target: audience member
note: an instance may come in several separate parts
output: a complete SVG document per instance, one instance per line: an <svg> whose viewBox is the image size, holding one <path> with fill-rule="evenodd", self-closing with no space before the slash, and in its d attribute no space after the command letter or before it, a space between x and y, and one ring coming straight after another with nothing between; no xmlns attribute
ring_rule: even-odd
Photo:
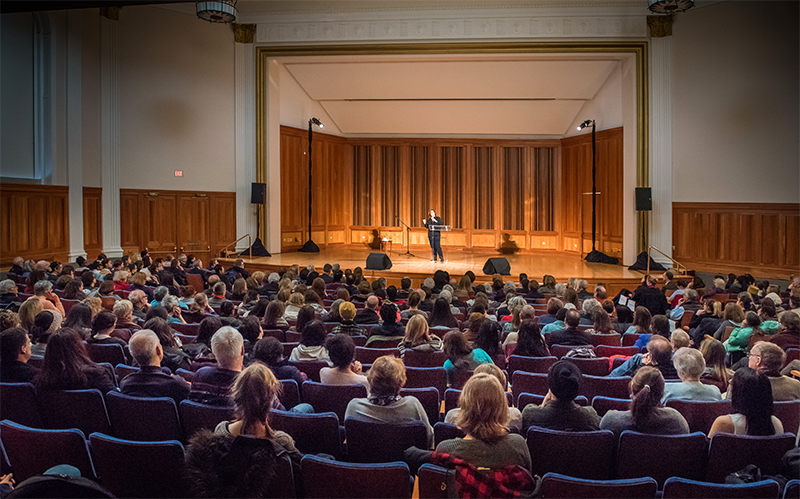
<svg viewBox="0 0 800 499"><path fill-rule="evenodd" d="M283 347L277 338L271 337L264 337L255 344L249 358L253 362L261 362L271 369L275 375L280 380L286 380L291 379L297 382L299 388L302 394L302 384L307 378L294 366L288 364L283 355Z"/></svg>
<svg viewBox="0 0 800 499"><path fill-rule="evenodd" d="M485 363L493 363L492 358L480 348L472 348L461 331L454 330L447 333L444 338L444 351L447 357L444 367L447 372L448 381L448 385L456 387L458 376L473 370L478 366Z"/></svg>
<svg viewBox="0 0 800 499"><path fill-rule="evenodd" d="M80 334L73 329L62 328L50 337L43 361L42 368L35 381L37 390L70 390L96 388L100 390L103 394L116 389L111 371L93 362L89 357Z"/></svg>
<svg viewBox="0 0 800 499"><path fill-rule="evenodd" d="M243 339L240 333L230 326L224 326L215 333L211 341L211 347L218 365L203 367L197 370L193 379L189 396L189 400L212 405L231 405L230 389L243 367L244 352ZM268 401L271 405L272 398Z"/></svg>
<svg viewBox="0 0 800 499"><path fill-rule="evenodd" d="M527 319L521 322L517 337L517 341L515 347L510 352L510 354L532 357L540 357L549 356L549 351L543 336L540 332L535 320Z"/></svg>
<svg viewBox="0 0 800 499"><path fill-rule="evenodd" d="M791 348L800 348L800 315L791 312L785 313L779 317L780 328L778 333L770 338L769 341L779 346L785 351Z"/></svg>
<svg viewBox="0 0 800 499"><path fill-rule="evenodd" d="M496 322L485 320L481 325L474 342L475 346L488 354L494 361L494 362L502 367L505 367L505 356L503 348L500 342L500 325Z"/></svg>
<svg viewBox="0 0 800 499"><path fill-rule="evenodd" d="M748 367L738 370L733 377L731 384L730 397L733 413L717 417L707 435L710 439L717 433L726 433L738 435L766 436L783 434L783 426L781 421L773 415L773 401L771 385L766 375Z"/></svg>
<svg viewBox="0 0 800 499"><path fill-rule="evenodd" d="M560 431L590 431L599 430L600 418L596 412L591 406L583 407L574 402L580 391L583 379L581 371L574 363L568 360L561 360L552 365L548 373L548 383L549 389L541 405L529 404L522 411L523 431L532 425Z"/></svg>
<svg viewBox="0 0 800 499"><path fill-rule="evenodd" d="M666 339L660 336L654 336L646 346L647 352L643 354L639 353L634 355L610 373L610 376L618 377L623 376L634 376L639 369L645 366L655 367L660 371L664 379L678 379L678 375L672 363L672 346Z"/></svg>
<svg viewBox="0 0 800 499"><path fill-rule="evenodd" d="M663 401L674 400L718 401L722 398L719 388L713 384L703 384L700 380L705 370L705 361L700 351L692 348L684 347L677 350L673 356L673 364L681 381L680 383L666 383L665 385Z"/></svg>
<svg viewBox="0 0 800 499"><path fill-rule="evenodd" d="M120 382L120 389L123 394L138 397L170 397L178 404L189 396L190 385L178 376L171 376L163 372L161 364L164 354L157 335L152 330L141 330L134 333L129 342L130 354L140 367L138 371L127 376Z"/></svg>
<svg viewBox="0 0 800 499"><path fill-rule="evenodd" d="M364 334L364 329L353 320L356 316L356 309L354 304L350 302L344 301L339 306L338 313L341 319L339 324L333 328L332 333L335 334L346 334L350 336L359 336Z"/></svg>
<svg viewBox="0 0 800 499"><path fill-rule="evenodd" d="M111 334L114 330L116 326L116 316L111 312L107 310L103 310L96 315L92 321L92 336L87 341L88 343L99 344L117 344L124 348L127 343L123 339L116 337L112 337Z"/></svg>
<svg viewBox="0 0 800 499"><path fill-rule="evenodd" d="M133 321L133 304L126 298L115 303L113 310L116 320L115 329L128 329L134 332L142 328L137 323Z"/></svg>
<svg viewBox="0 0 800 499"><path fill-rule="evenodd" d="M357 313L354 319L355 323L360 324L378 324L380 318L377 311L379 306L379 300L376 296L372 295L365 299L365 305L364 309Z"/></svg>
<svg viewBox="0 0 800 499"><path fill-rule="evenodd" d="M191 368L191 360L189 355L185 351L181 350L172 330L166 320L161 317L153 317L145 322L144 329L152 330L157 336L162 347L163 352L162 367L167 367L172 373L176 372L178 368L188 370Z"/></svg>
<svg viewBox="0 0 800 499"><path fill-rule="evenodd" d="M265 329L280 329L284 331L288 330L290 326L283 316L284 312L284 306L280 301L276 300L269 303L266 309L262 326Z"/></svg>
<svg viewBox="0 0 800 499"><path fill-rule="evenodd" d="M398 313L396 306L390 303L384 303L380 309L381 324L373 328L367 341L366 346L379 341L390 341L399 342L403 340L405 333L404 325L397 321Z"/></svg>
<svg viewBox="0 0 800 499"><path fill-rule="evenodd" d="M475 369L474 376L483 373L495 376L502 386L506 387L508 386L505 374L498 366L491 364L482 364ZM510 405L508 408L508 427L515 430L518 434L522 428L522 415L519 409ZM459 406L447 412L444 422L448 424L457 424L457 419L461 411Z"/></svg>
<svg viewBox="0 0 800 499"><path fill-rule="evenodd" d="M443 341L437 335L431 334L429 328L425 315L416 314L410 318L405 328L405 336L398 346L402 358L405 358L406 352L411 350L424 353L430 353L442 351Z"/></svg>
<svg viewBox="0 0 800 499"><path fill-rule="evenodd" d="M60 314L53 310L46 310L39 313L34 320L34 324L30 327L29 335L33 343L31 347L31 354L39 358L43 357L46 350L47 343L52 335L62 327L62 320Z"/></svg>
<svg viewBox="0 0 800 499"><path fill-rule="evenodd" d="M326 332L323 324L319 321L315 321L306 326L301 334L299 345L292 350L289 360L294 361L310 361L317 360L327 362L329 366L332 365L327 350L324 345L326 337Z"/></svg>
<svg viewBox="0 0 800 499"><path fill-rule="evenodd" d="M633 322L629 328L625 332L625 334L633 333L642 335L646 334L650 334L652 319L652 315L646 307L640 306L636 306L634 312Z"/></svg>
<svg viewBox="0 0 800 499"><path fill-rule="evenodd" d="M706 368L700 379L707 383L714 384L723 393L727 392L730 381L733 375L733 371L726 366L727 354L724 347L720 341L708 336L700 345L700 351L704 358Z"/></svg>
<svg viewBox="0 0 800 499"><path fill-rule="evenodd" d="M748 367L766 375L769 380L771 385L773 401L783 401L796 400L800 399L800 381L794 378L782 375L780 371L786 360L786 353L778 346L770 342L760 341L755 343L750 351Z"/></svg>
<svg viewBox="0 0 800 499"><path fill-rule="evenodd" d="M53 284L47 280L41 280L35 283L33 291L34 296L28 299L31 300L39 300L43 310L53 309L57 311L64 317L66 314L62 305L60 299L53 291Z"/></svg>
<svg viewBox="0 0 800 499"><path fill-rule="evenodd" d="M28 364L32 354L30 338L24 329L17 327L0 331L0 382L7 383L31 383L39 372L38 368Z"/></svg>
<svg viewBox="0 0 800 499"><path fill-rule="evenodd" d="M591 345L591 334L578 328L580 321L580 314L575 310L569 310L566 314L565 318L566 328L555 332L551 333L547 342L549 348L556 344L561 345L573 345L577 346L584 345Z"/></svg>
<svg viewBox="0 0 800 499"><path fill-rule="evenodd" d="M434 303L434 305L430 315L429 324L430 327L441 326L452 328L458 328L458 322L453 315L450 309L450 305L445 298L438 298Z"/></svg>
<svg viewBox="0 0 800 499"><path fill-rule="evenodd" d="M326 343L326 347L333 367L323 367L320 372L321 383L331 385L345 385L358 384L363 385L369 392L369 384L366 377L362 373L362 364L358 361L354 360L355 350L355 345L351 337L345 334L337 334L328 339Z"/></svg>

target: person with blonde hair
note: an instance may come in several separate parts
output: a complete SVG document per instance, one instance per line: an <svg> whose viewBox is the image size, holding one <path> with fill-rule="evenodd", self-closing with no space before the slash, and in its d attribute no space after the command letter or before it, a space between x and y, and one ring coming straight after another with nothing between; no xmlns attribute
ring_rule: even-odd
<svg viewBox="0 0 800 499"><path fill-rule="evenodd" d="M436 335L430 333L429 327L426 319L424 315L416 314L410 318L405 328L405 336L398 346L402 358L404 358L405 353L410 350L426 353L431 353L441 351L443 344L442 339Z"/></svg>
<svg viewBox="0 0 800 499"><path fill-rule="evenodd" d="M300 309L305 305L305 301L302 293L297 292L293 292L289 297L284 311L283 318L288 321L297 319L297 315Z"/></svg>
<svg viewBox="0 0 800 499"><path fill-rule="evenodd" d="M433 444L433 429L430 424L426 413L420 401L412 396L401 396L400 392L406 381L406 371L402 360L396 357L387 355L377 358L366 376L370 387L369 397L352 399L348 404L344 418L352 418L361 421L394 424L400 424L421 421L426 424L428 439L428 447Z"/></svg>
<svg viewBox="0 0 800 499"><path fill-rule="evenodd" d="M130 279L130 272L124 270L120 270L115 272L113 276L114 290L117 291L130 291L129 277Z"/></svg>
<svg viewBox="0 0 800 499"><path fill-rule="evenodd" d="M474 375L485 373L494 376L500 382L501 386L507 386L507 382L506 377L502 370L496 365L492 364L483 364L475 368ZM509 405L508 410L508 427L515 429L519 432L522 428L522 414L518 408ZM444 422L450 424L456 424L461 411L460 406L447 412Z"/></svg>
<svg viewBox="0 0 800 499"><path fill-rule="evenodd" d="M466 437L446 440L439 443L435 450L464 460L477 467L495 469L518 464L531 472L531 457L524 438L520 435L508 432L509 413L505 393L498 378L489 373L476 373L466 383L459 399L460 411L454 422L466 433Z"/></svg>
<svg viewBox="0 0 800 499"><path fill-rule="evenodd" d="M103 309L102 304L102 300L97 296L92 296L81 301L80 303L85 305L90 308L93 317Z"/></svg>
<svg viewBox="0 0 800 499"><path fill-rule="evenodd" d="M20 325L22 328L29 332L34 322L35 318L43 309L39 300L30 300L30 299L23 302L20 307L18 313Z"/></svg>
<svg viewBox="0 0 800 499"><path fill-rule="evenodd" d="M727 354L723 344L719 341L709 336L701 342L699 351L703 357L706 366L704 372L700 378L707 383L715 385L723 394L727 391L731 379L733 375L733 371L726 366L726 360Z"/></svg>
<svg viewBox="0 0 800 499"><path fill-rule="evenodd" d="M205 314L214 314L214 309L209 305L208 296L204 293L200 292L195 294L193 303L189 304L189 311L191 312Z"/></svg>
<svg viewBox="0 0 800 499"><path fill-rule="evenodd" d="M333 334L346 334L350 336L359 336L364 334L364 329L354 321L356 314L356 309L354 304L350 302L342 302L339 306L338 312L341 319L340 324L334 327L332 331Z"/></svg>

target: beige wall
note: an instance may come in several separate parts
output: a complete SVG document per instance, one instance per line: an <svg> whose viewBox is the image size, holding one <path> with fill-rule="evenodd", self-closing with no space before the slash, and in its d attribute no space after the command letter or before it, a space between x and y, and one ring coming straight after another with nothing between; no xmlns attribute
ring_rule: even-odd
<svg viewBox="0 0 800 499"><path fill-rule="evenodd" d="M586 130L579 132L576 127L587 119L595 119L597 130L604 130L623 126L622 105L622 65L620 61L613 69L606 80L593 98L585 103L573 122L564 132L565 136L571 136L583 133L587 133Z"/></svg>
<svg viewBox="0 0 800 499"><path fill-rule="evenodd" d="M341 135L341 132L319 103L311 99L286 68L281 64L280 69L280 124L297 128L307 128L309 119L316 116L323 124L325 133Z"/></svg>
<svg viewBox="0 0 800 499"><path fill-rule="evenodd" d="M126 7L121 12L119 24L120 88L120 188L235 191L234 151L234 43L232 29L229 25L214 24L198 20L196 16L153 7ZM174 170L184 170L184 177L174 177Z"/></svg>
<svg viewBox="0 0 800 499"><path fill-rule="evenodd" d="M673 202L798 202L800 198L800 170L798 166L800 121L798 117L800 80L798 70L798 2L723 2L677 15L673 29Z"/></svg>
<svg viewBox="0 0 800 499"><path fill-rule="evenodd" d="M81 152L83 168L82 177L83 185L89 187L102 187L101 150L100 104L100 17L96 9L84 9L81 26L81 49L82 53L81 66L81 120L82 124L81 137Z"/></svg>

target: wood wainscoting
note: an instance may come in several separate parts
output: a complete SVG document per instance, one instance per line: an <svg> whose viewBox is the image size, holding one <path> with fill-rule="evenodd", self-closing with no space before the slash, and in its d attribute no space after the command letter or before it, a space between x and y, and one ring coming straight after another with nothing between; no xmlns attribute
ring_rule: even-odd
<svg viewBox="0 0 800 499"><path fill-rule="evenodd" d="M89 260L91 260L102 252L103 245L102 232L102 188L90 187L83 187L83 226L84 248Z"/></svg>
<svg viewBox="0 0 800 499"><path fill-rule="evenodd" d="M121 245L126 254L140 251L146 248L154 258L183 253L192 254L206 262L213 255L218 255L220 250L236 239L236 194L232 192L208 192L129 189L120 189L121 215Z"/></svg>
<svg viewBox="0 0 800 499"><path fill-rule="evenodd" d="M800 270L800 204L794 203L673 203L673 258L692 268L716 272L748 272L756 276L787 278L789 274L797 275Z"/></svg>
<svg viewBox="0 0 800 499"><path fill-rule="evenodd" d="M65 262L69 253L68 186L3 183L0 187L0 261L3 265L10 264L17 255L27 259L54 259Z"/></svg>

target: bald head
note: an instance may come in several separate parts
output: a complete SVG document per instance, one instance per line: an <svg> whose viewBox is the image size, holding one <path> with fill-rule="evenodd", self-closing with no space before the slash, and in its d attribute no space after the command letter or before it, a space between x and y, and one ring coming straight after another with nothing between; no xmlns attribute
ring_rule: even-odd
<svg viewBox="0 0 800 499"><path fill-rule="evenodd" d="M367 298L366 303L366 307L373 310L377 309L379 302L378 298L376 296L372 295Z"/></svg>
<svg viewBox="0 0 800 499"><path fill-rule="evenodd" d="M145 329L136 332L131 338L128 344L131 354L140 366L159 366L163 357L163 352L158 337L152 330Z"/></svg>
<svg viewBox="0 0 800 499"><path fill-rule="evenodd" d="M646 348L651 360L651 365L669 365L672 361L672 345L667 339L662 336L654 335L652 339L647 344Z"/></svg>

